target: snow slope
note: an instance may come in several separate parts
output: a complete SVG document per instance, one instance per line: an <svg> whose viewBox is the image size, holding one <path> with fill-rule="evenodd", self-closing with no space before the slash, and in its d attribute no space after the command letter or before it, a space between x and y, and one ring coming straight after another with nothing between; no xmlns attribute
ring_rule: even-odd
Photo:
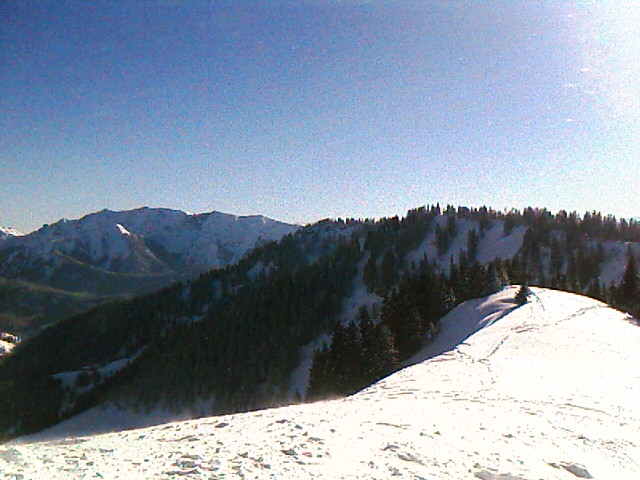
<svg viewBox="0 0 640 480"><path fill-rule="evenodd" d="M0 470L5 478L54 479L85 478L132 479L169 479L252 478L305 479L309 478L384 479L395 477L416 479L565 480L580 478L635 480L640 476L640 328L623 315L594 300L577 295L535 288L530 303L515 309L513 287L483 300L474 300L461 305L443 320L442 334L414 360L419 362L346 399L196 420L89 437L61 437L40 435L41 441L23 439L0 446Z"/></svg>
<svg viewBox="0 0 640 480"><path fill-rule="evenodd" d="M478 222L465 219L456 219L457 233L446 253L439 257L436 244L435 226L445 227L447 220L447 215L440 215L435 219L434 227L426 237L418 248L408 254L405 259L407 264L412 262L419 263L425 255L431 260L435 260L438 266L448 272L451 258L458 263L462 251L466 251L468 234L471 229L477 233L480 231ZM526 230L525 226L519 226L512 229L508 235L504 236L504 220L495 220L490 229L483 236L479 236L478 250L476 258L480 263L485 265L497 258L504 259L513 257L521 248Z"/></svg>

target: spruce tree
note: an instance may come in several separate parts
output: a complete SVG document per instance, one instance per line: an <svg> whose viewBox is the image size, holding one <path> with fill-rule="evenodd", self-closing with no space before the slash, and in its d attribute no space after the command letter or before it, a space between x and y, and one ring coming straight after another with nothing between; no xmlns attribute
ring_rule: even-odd
<svg viewBox="0 0 640 480"><path fill-rule="evenodd" d="M619 300L620 306L635 315L640 314L640 279L639 281L635 257L630 247L629 247L627 255L627 263L621 284L619 288Z"/></svg>
<svg viewBox="0 0 640 480"><path fill-rule="evenodd" d="M528 298L531 293L529 286L527 284L523 284L518 291L516 295L516 302L518 305L522 305L526 303L528 300Z"/></svg>
<svg viewBox="0 0 640 480"><path fill-rule="evenodd" d="M479 238L475 230L471 229L468 231L467 244L467 253L470 258L475 258L477 254L479 242Z"/></svg>
<svg viewBox="0 0 640 480"><path fill-rule="evenodd" d="M598 277L593 282L589 288L587 292L587 295L593 298L600 300L604 300L603 295L602 288Z"/></svg>

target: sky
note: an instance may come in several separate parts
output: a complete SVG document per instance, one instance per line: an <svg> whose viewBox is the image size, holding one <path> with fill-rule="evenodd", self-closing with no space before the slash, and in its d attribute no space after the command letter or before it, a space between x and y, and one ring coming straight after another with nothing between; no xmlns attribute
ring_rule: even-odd
<svg viewBox="0 0 640 480"><path fill-rule="evenodd" d="M305 223L328 217L379 217L405 213L407 209L434 203L509 209L531 206L582 212L594 210L627 218L640 215L640 0L617 1L313 0L231 1L205 0L67 1L12 0L0 2L0 225L28 232L63 218L76 218L101 209L123 210L144 206L173 208L198 213L215 210L238 214L261 214L288 222Z"/></svg>

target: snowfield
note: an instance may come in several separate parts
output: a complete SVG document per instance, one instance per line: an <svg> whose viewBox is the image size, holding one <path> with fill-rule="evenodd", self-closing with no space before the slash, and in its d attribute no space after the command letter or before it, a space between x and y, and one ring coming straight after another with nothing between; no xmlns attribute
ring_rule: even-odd
<svg viewBox="0 0 640 480"><path fill-rule="evenodd" d="M443 319L441 334L412 360L416 363L345 399L174 423L136 430L82 437L65 437L61 427L0 446L0 477L8 479L207 479L230 478L265 479L389 479L569 480L579 478L636 480L640 477L640 329L623 314L587 297L534 287L530 302L519 308L514 304L515 286L487 298L464 303Z"/></svg>

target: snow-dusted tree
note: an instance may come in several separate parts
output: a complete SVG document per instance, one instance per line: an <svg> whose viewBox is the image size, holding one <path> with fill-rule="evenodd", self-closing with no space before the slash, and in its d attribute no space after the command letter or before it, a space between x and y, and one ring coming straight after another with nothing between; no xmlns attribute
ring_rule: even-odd
<svg viewBox="0 0 640 480"><path fill-rule="evenodd" d="M467 242L467 253L470 258L475 258L477 254L479 242L479 237L475 230L471 229L468 231Z"/></svg>

